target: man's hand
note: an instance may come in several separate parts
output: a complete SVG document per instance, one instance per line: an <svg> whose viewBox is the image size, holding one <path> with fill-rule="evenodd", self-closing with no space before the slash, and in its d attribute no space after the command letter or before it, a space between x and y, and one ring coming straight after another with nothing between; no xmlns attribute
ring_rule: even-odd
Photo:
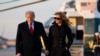
<svg viewBox="0 0 100 56"><path fill-rule="evenodd" d="M65 47L66 50L69 50L67 49L69 48Z"/></svg>
<svg viewBox="0 0 100 56"><path fill-rule="evenodd" d="M16 56L21 56L21 53L17 53Z"/></svg>

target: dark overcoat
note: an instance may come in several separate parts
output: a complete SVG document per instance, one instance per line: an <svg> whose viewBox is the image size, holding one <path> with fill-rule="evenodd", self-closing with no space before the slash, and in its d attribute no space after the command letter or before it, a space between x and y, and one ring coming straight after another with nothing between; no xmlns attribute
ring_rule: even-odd
<svg viewBox="0 0 100 56"><path fill-rule="evenodd" d="M62 23L62 26L58 27L60 26L56 26L58 25L54 22L52 26L50 27L49 32L49 49L50 53L49 56L70 56L70 54L69 49L73 41L72 33L70 28L66 23ZM66 50L65 47L69 48ZM67 37L67 42L66 40Z"/></svg>
<svg viewBox="0 0 100 56"><path fill-rule="evenodd" d="M47 48L48 42L48 38L47 37L44 29L42 23L34 21L34 30L33 34L30 33L29 28L27 21L26 22L20 23L18 26L17 34L16 41L16 54L19 53L23 54L21 55L24 56L40 56L41 54L42 46L40 38L40 36L42 36L45 44Z"/></svg>

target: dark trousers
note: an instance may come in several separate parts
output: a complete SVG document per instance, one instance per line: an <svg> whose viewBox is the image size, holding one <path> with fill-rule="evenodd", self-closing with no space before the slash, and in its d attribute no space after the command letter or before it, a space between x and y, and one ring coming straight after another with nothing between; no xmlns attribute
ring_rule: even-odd
<svg viewBox="0 0 100 56"><path fill-rule="evenodd" d="M41 56L41 52L36 52L32 55L35 56Z"/></svg>
<svg viewBox="0 0 100 56"><path fill-rule="evenodd" d="M41 56L41 52L42 51L38 50L36 51L35 51L27 53L23 53L23 55L21 56Z"/></svg>
<svg viewBox="0 0 100 56"><path fill-rule="evenodd" d="M64 56L71 56L71 54L69 50L64 50L63 54L61 55Z"/></svg>

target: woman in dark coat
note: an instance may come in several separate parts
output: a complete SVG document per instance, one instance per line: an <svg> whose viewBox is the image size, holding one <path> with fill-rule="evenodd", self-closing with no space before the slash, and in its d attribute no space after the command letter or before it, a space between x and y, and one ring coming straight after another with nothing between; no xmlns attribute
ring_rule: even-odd
<svg viewBox="0 0 100 56"><path fill-rule="evenodd" d="M49 36L48 34L49 40L49 46L50 44L49 48L50 46L49 51L50 52L49 56L71 56L70 51L69 53L69 49L73 41L72 34L70 27L69 28L70 23L63 12L56 12L55 15L53 25L50 27L49 32Z"/></svg>

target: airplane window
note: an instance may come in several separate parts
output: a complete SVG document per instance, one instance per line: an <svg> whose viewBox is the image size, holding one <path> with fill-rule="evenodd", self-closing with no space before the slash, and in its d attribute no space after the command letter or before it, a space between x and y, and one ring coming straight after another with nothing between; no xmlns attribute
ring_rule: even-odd
<svg viewBox="0 0 100 56"><path fill-rule="evenodd" d="M86 6L88 4L86 2L82 2L81 5L82 6Z"/></svg>

